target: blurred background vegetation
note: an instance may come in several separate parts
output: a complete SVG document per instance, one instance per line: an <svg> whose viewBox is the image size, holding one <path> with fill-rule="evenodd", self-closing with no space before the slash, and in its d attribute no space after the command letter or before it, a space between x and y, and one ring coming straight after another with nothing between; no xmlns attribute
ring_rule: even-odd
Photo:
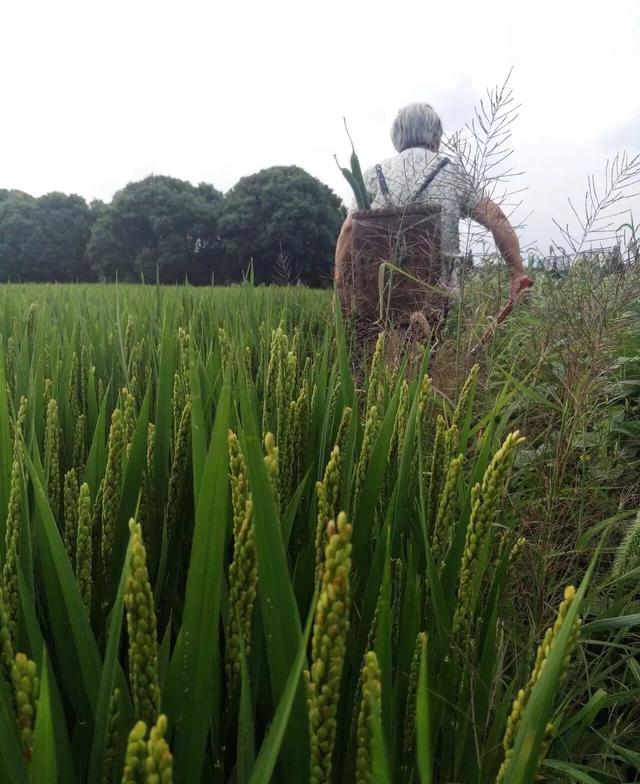
<svg viewBox="0 0 640 784"><path fill-rule="evenodd" d="M95 281L101 278L124 281L159 280L164 283L189 281L198 284L239 282L252 262L256 282L302 282L315 287L331 283L334 245L345 213L340 200L328 187L297 166L275 166L241 179L225 196L206 182L197 186L169 176L152 176L129 184L116 193L109 204L93 200L89 205L81 196L52 193L36 198L20 191L0 189L0 281L44 282Z"/></svg>

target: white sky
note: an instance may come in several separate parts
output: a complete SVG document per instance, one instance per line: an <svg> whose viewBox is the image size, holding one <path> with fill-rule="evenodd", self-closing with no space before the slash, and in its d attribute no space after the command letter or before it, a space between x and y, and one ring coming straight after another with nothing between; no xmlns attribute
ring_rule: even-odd
<svg viewBox="0 0 640 784"><path fill-rule="evenodd" d="M554 234L552 220L569 221L566 196L582 197L588 174L603 172L606 159L620 149L640 153L640 1L542 0L532 4L509 0L460 0L440 4L391 0L386 3L288 0L207 2L147 0L4 2L0 11L1 136L0 151L0 187L17 188L38 195L55 189L108 200L124 184L152 173L211 183L224 192L242 176L275 164L298 164L327 183L345 199L351 194L332 158L335 152L346 162L350 151L341 120L346 115L363 166L392 154L388 128L399 105L412 101L428 100L440 114L447 132L465 123L485 89L502 81L513 65L512 87L522 106L515 130L513 167L524 170L525 212L533 211L522 240L546 245Z"/></svg>

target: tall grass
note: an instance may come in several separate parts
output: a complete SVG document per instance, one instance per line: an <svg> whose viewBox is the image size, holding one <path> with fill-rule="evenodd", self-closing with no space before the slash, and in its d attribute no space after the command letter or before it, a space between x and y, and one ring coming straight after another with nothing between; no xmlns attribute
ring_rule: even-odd
<svg viewBox="0 0 640 784"><path fill-rule="evenodd" d="M601 323L592 361L559 372L557 347L542 355L523 343L528 319L542 324L557 292L545 291L492 343L474 371L462 347L477 327L472 323L445 343L429 378L426 353L418 370L384 363L384 339L354 385L348 337L326 294L300 289L259 289L248 285L227 289L91 286L7 286L0 290L0 510L1 588L0 769L3 782L301 781L529 782L541 775L551 780L632 781L638 766L635 715L640 686L635 633L640 615L632 578L640 565L625 557L625 569L611 572L607 564L631 503L610 514L616 490L604 475L586 504L580 493L596 478L595 459L579 460L603 397L620 395L620 360L592 368L629 338L628 324ZM552 523L566 526L570 568L560 569ZM600 458L626 488L629 459L616 455ZM475 298L475 310L491 289L486 280Z"/></svg>

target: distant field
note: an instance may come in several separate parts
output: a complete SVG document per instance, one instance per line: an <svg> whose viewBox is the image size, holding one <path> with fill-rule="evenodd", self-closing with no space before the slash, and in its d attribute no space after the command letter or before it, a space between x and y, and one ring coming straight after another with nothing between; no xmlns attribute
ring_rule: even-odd
<svg viewBox="0 0 640 784"><path fill-rule="evenodd" d="M17 782L375 782L630 782L640 780L640 662L638 574L640 567L640 307L638 274L606 275L584 263L558 281L540 274L530 297L477 348L506 294L500 270L487 270L463 285L434 358L421 351L405 373L404 355L387 364L393 339L380 337L375 354L361 367L352 356L348 326L335 316L331 293L298 287L0 286L0 782Z"/></svg>

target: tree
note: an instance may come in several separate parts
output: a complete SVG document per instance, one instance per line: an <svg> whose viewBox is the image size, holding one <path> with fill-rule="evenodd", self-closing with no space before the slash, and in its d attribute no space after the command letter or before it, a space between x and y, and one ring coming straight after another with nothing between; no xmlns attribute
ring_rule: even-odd
<svg viewBox="0 0 640 784"><path fill-rule="evenodd" d="M252 260L256 282L271 282L277 279L284 259L293 276L312 286L325 285L330 281L335 244L344 216L344 209L339 198L325 185L297 166L279 166L262 170L256 174L242 178L225 197L221 210L218 227L226 260L223 276L225 280L239 280Z"/></svg>
<svg viewBox="0 0 640 784"><path fill-rule="evenodd" d="M95 277L90 269L86 251L94 218L92 212L84 199L77 195L66 195L62 193L54 192L45 195L38 199L38 221L45 240L33 272L35 280L59 280L63 281L88 280Z"/></svg>
<svg viewBox="0 0 640 784"><path fill-rule="evenodd" d="M44 240L38 221L38 211L36 199L21 191L3 191L0 203L0 276L2 280L32 280L32 273L38 253L38 248L42 247Z"/></svg>
<svg viewBox="0 0 640 784"><path fill-rule="evenodd" d="M84 280L90 277L86 254L93 218L91 211L85 201L80 196L51 193L36 199L22 192L2 190L0 194L0 278L27 281L61 281Z"/></svg>
<svg viewBox="0 0 640 784"><path fill-rule="evenodd" d="M113 279L117 273L122 280L155 279L157 269L162 282L182 281L186 277L193 283L208 282L215 265L217 253L217 215L222 196L213 186L202 184L196 187L187 182L169 177L152 175L138 182L130 183L115 195L109 205L96 205L97 217L91 236L88 252L94 270L102 276Z"/></svg>

